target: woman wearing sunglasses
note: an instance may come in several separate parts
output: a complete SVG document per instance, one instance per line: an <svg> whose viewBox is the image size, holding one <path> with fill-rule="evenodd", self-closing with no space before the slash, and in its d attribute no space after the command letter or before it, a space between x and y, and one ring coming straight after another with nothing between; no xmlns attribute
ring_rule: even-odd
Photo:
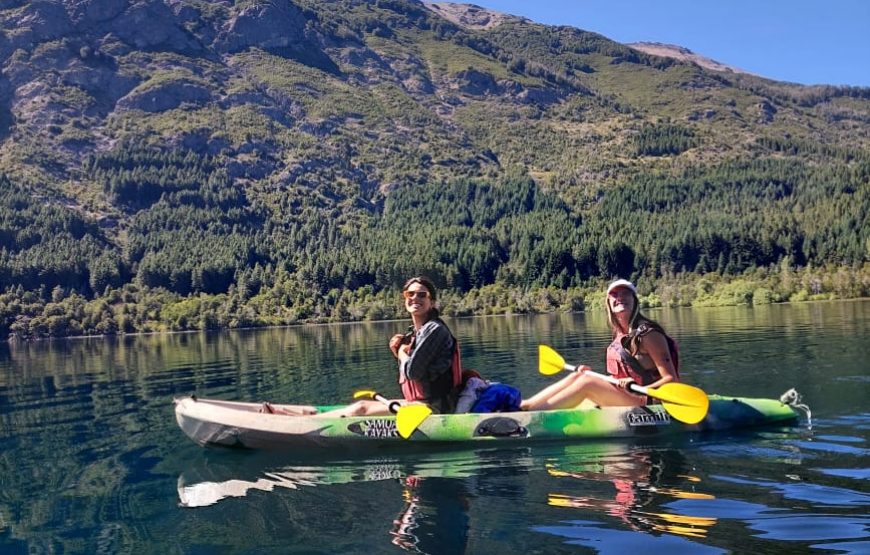
<svg viewBox="0 0 870 555"><path fill-rule="evenodd" d="M405 334L396 334L389 340L389 347L398 362L398 379L405 402L418 402L427 404L434 412L451 413L455 409L461 377L461 367L458 344L448 327L440 318L440 313L434 305L437 293L433 282L425 277L413 277L404 284L402 291L405 309L411 316L412 324ZM386 404L376 401L365 400L356 402L336 412L344 416L381 415L390 413Z"/></svg>
<svg viewBox="0 0 870 555"><path fill-rule="evenodd" d="M635 286L627 280L619 279L609 285L606 292L605 303L613 340L607 349L606 366L608 373L619 379L619 385L614 385L598 378L584 374L591 368L584 365L578 366L576 371L520 403L523 410L544 410L575 407L587 398L600 406L636 406L648 404L647 396L635 394L629 391L629 383L656 388L673 381L679 381L677 348L675 343L665 332L661 326L641 313Z"/></svg>
<svg viewBox="0 0 870 555"><path fill-rule="evenodd" d="M454 412L458 395L458 387L461 381L461 364L457 342L435 307L436 291L434 284L426 277L415 277L408 280L403 287L403 294L406 310L411 316L413 322L407 333L394 335L389 342L389 347L398 361L399 381L405 400L424 402L436 411L442 413Z"/></svg>

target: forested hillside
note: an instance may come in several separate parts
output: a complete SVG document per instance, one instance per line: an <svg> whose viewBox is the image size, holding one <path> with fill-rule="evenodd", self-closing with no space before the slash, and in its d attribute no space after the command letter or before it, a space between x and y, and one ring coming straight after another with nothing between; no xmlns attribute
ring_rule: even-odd
<svg viewBox="0 0 870 555"><path fill-rule="evenodd" d="M870 295L870 88L806 87L650 55L579 29L546 26L468 6L425 4L411 0L261 1L145 0L23 2L0 2L0 334L27 337L231 327L386 318L401 315L395 291L408 275L429 274L445 289L444 305L449 315L582 309L597 298L602 282L615 276L636 279L647 304L734 304Z"/></svg>

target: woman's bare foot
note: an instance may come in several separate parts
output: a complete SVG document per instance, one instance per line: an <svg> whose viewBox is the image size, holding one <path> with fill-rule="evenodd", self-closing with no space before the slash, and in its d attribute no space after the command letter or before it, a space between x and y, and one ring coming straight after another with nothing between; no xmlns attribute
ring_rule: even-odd
<svg viewBox="0 0 870 555"><path fill-rule="evenodd" d="M306 416L319 414L316 408L312 406L295 406L291 409L287 409L279 406L275 406L268 402L264 402L258 411L259 413L295 416Z"/></svg>

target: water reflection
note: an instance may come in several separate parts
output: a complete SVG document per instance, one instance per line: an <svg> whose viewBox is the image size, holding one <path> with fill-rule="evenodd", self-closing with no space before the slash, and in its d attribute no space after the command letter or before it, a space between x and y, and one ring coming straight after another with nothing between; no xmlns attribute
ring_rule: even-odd
<svg viewBox="0 0 870 555"><path fill-rule="evenodd" d="M605 453L591 458L587 452L580 460L567 455L559 464L548 464L547 469L550 476L580 481L565 487L578 487L584 491L601 489L589 486L589 482L611 484L613 490L600 495L580 495L564 493L550 493L548 503L553 506L589 509L596 509L623 522L630 529L649 532L665 532L695 538L705 538L707 529L717 522L713 519L658 511L654 508L671 499L712 499L713 495L696 491L701 479L689 473L683 456L679 451L667 450L632 449L627 452L610 455ZM684 487L687 481L691 489Z"/></svg>
<svg viewBox="0 0 870 555"><path fill-rule="evenodd" d="M625 526L618 530L586 520L567 520L557 525L535 526L536 531L565 538L567 543L595 548L601 553L617 552L610 549L611 542L619 542L620 550L650 549L680 552L704 552L704 547L687 541L706 539L716 525L731 529L731 522L739 522L754 532L755 540L741 544L741 552L759 552L765 550L763 541L775 541L784 544L806 541L825 541L812 547L854 553L866 553L867 541L851 542L847 540L865 540L870 519L866 514L866 507L870 505L870 495L850 488L804 482L796 473L786 475L789 481L781 482L728 474L705 474L687 470L682 450L657 449L652 451L635 448L623 453L578 459L567 456L558 464L548 465L548 474L561 480L559 491L550 493L548 502L553 506L595 512L619 519ZM740 444L738 455L747 455L759 449ZM724 457L725 449L703 447L704 452ZM762 445L760 451L772 456L776 450ZM804 460L791 454L787 459L798 465ZM739 498L766 499L768 504L743 500ZM808 508L829 508L827 512L807 511ZM723 489L723 484L729 484L741 489ZM609 488L594 487L595 483L608 484ZM626 530L645 533L638 535L629 534ZM572 492L572 481L580 493ZM735 457L732 446L729 462Z"/></svg>
<svg viewBox="0 0 870 555"><path fill-rule="evenodd" d="M228 498L245 496L254 491L271 492L279 488L294 490L303 487L326 486L362 482L415 479L421 482L427 478L463 478L472 476L487 468L484 456L475 450L440 453L418 453L411 461L399 455L391 457L336 459L328 457L311 457L290 463L284 462L281 454L255 453L240 458L234 453L221 454L213 459L206 458L196 465L188 468L178 477L179 505L190 508L208 506Z"/></svg>
<svg viewBox="0 0 870 555"><path fill-rule="evenodd" d="M567 521L558 525L534 526L531 530L564 538L567 544L586 547L601 555L622 555L629 553L707 554L725 554L733 551L712 546L707 546L680 536L666 534L662 535L650 535L609 528L604 524L581 520L577 521Z"/></svg>
<svg viewBox="0 0 870 555"><path fill-rule="evenodd" d="M651 445L621 443L536 445L532 448L345 455L338 458L276 457L201 448L182 435L172 417L172 397L190 394L231 399L295 402L342 402L362 386L389 391L395 388L395 371L383 341L405 322L320 326L236 332L0 344L0 552L286 552L288 544L298 551L391 552L400 548L434 552L432 537L467 553L572 551L565 543L604 553L634 549L710 552L835 551L868 552L867 453L870 343L870 301L768 307L663 311L654 313L680 341L687 380L710 392L773 397L796 385L813 409L814 430L770 429L749 434L720 434ZM590 361L601 370L608 327L598 313L451 320L450 325L462 342L464 361L492 378L533 392L551 380L537 373L537 343L551 343L571 361ZM463 531L460 540L443 536L449 527Z"/></svg>
<svg viewBox="0 0 870 555"><path fill-rule="evenodd" d="M246 454L213 452L178 476L178 502L183 508L206 507L263 492L285 496L304 489L372 482L398 483L400 490L381 488L378 498L382 505L398 507L391 520L388 533L392 544L408 551L424 553L464 553L471 515L485 509L473 507L478 498L520 499L539 498L551 507L580 510L584 516L616 519L629 531L680 536L689 540L703 540L718 519L666 508L672 500L716 499L714 495L704 491L701 477L694 473L679 448L633 446L618 442L597 442L584 444L406 453L366 458L284 461L285 455L266 453ZM584 534L596 542L610 536L615 530L583 525ZM688 544L673 540L654 539L655 546L681 550ZM567 529L544 526L534 528L547 533L564 534ZM644 543L654 540L649 535Z"/></svg>
<svg viewBox="0 0 870 555"><path fill-rule="evenodd" d="M413 476L409 476L403 479L402 497L404 505L393 521L393 526L390 532L392 544L406 551L417 553L465 553L468 539L470 494L463 481Z"/></svg>
<svg viewBox="0 0 870 555"><path fill-rule="evenodd" d="M374 482L388 482L400 485L398 493L379 493L378 501L381 505L395 507L394 515L390 520L388 532L391 544L404 550L417 553L465 553L468 533L470 505L476 494L487 490L493 481L528 473L536 463L526 447L505 449L452 450L365 458L336 459L327 457L307 458L288 463L281 460L285 455L269 453L256 454L222 453L203 459L183 472L177 479L178 505L185 508L207 507L262 492L280 494L300 489ZM500 495L523 495L524 489L497 486Z"/></svg>
<svg viewBox="0 0 870 555"><path fill-rule="evenodd" d="M850 489L807 483L783 483L724 476L719 476L720 480L738 484L763 487L771 491L775 491L786 498L796 500L810 502L818 506L870 506L870 495L858 492Z"/></svg>
<svg viewBox="0 0 870 555"><path fill-rule="evenodd" d="M638 550L662 552L722 553L720 549L706 548L696 542L704 539L709 529L716 525L718 519L670 511L664 504L673 499L714 499L713 495L703 492L701 478L693 474L680 450L636 447L628 450L603 450L598 453L573 453L568 449L564 458L547 466L548 474L557 478L558 491L549 493L548 502L553 506L590 511L615 518L625 526L617 529L583 520L569 520L559 525L537 526L536 531L566 538L569 544L595 548L600 553L622 553Z"/></svg>

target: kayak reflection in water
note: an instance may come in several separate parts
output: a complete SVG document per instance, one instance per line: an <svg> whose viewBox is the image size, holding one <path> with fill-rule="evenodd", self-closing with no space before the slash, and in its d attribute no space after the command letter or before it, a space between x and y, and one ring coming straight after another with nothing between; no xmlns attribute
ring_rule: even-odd
<svg viewBox="0 0 870 555"><path fill-rule="evenodd" d="M634 394L628 388L632 383L652 388L657 388L667 383L679 381L678 358L675 342L666 334L661 326L641 313L635 285L626 280L618 278L607 287L605 303L613 341L607 348L606 365L608 373L620 380L618 385L611 384L595 376L585 374L592 368L579 364L576 371L525 400L520 405L523 410L550 410L576 407L587 398L599 406L641 406L650 402L647 396Z"/></svg>
<svg viewBox="0 0 870 555"><path fill-rule="evenodd" d="M676 499L713 499L713 495L680 489L675 482L699 481L698 478L684 474L685 460L679 451L632 451L620 457L606 457L597 461L585 462L576 468L557 469L554 465L548 465L547 470L550 475L557 478L568 478L598 482L610 482L615 490L610 497L600 497L593 495L574 495L562 493L550 493L547 504L554 506L587 509L598 509L609 515L617 518L633 530L647 532L663 532L697 538L705 537L709 528L716 524L716 519L669 513L662 506Z"/></svg>

